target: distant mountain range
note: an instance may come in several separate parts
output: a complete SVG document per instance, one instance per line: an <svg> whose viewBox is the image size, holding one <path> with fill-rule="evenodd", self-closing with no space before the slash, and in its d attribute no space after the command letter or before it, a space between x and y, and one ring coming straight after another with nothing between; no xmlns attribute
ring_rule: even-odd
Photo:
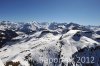
<svg viewBox="0 0 100 66"><path fill-rule="evenodd" d="M90 26L92 25L87 26L81 25L74 23L68 23L70 24L64 23L55 23L57 22L50 23L44 22L40 23L36 22L24 23L25 22L19 23L18 21L18 23L6 21L2 21L1 23L0 21L0 66L11 66L9 65L16 66L100 66L100 26Z"/></svg>

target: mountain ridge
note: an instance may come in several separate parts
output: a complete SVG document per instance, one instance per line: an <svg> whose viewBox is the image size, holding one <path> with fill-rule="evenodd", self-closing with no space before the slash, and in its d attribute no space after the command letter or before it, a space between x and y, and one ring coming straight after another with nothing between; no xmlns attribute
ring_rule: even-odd
<svg viewBox="0 0 100 66"><path fill-rule="evenodd" d="M41 23L43 24L34 22L32 23L22 23L0 22L0 47L1 45L0 52L0 64L3 64L1 66L8 66L10 65L15 66L13 65L20 66L48 66L46 65L53 66L80 66L80 64L86 66L98 66L100 65L99 61L100 62L99 58L100 58L99 52L100 50L100 40L99 42L100 36L100 27L98 26L95 27L95 28L92 26L90 26L92 28L87 28L88 26L85 26L73 23L68 23L70 24L64 23ZM94 63L87 63L87 61L83 62L80 59L80 63L78 63L79 58L83 58L84 56L86 61L88 56L88 58L91 58L91 56ZM7 39L10 38L9 40ZM91 61L90 59L89 61Z"/></svg>

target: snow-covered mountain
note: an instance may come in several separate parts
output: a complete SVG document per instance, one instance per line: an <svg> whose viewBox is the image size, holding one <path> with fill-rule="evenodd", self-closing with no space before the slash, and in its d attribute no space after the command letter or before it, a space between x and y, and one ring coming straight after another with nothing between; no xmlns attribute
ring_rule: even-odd
<svg viewBox="0 0 100 66"><path fill-rule="evenodd" d="M26 23L18 23L2 21L1 23L0 21L0 66L37 66L100 66L100 28L99 26L95 26L95 28L91 26L91 27L81 25L73 23L68 23L70 24L64 23L45 23L47 22L41 23L36 22Z"/></svg>

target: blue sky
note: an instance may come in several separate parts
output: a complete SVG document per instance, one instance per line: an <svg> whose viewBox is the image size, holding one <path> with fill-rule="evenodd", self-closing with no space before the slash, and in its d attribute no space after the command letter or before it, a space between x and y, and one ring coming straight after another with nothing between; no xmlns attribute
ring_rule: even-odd
<svg viewBox="0 0 100 66"><path fill-rule="evenodd" d="M65 22L70 23L68 22L73 22L85 25L100 25L100 0L0 0L0 21L2 20L6 20L18 22L28 22L32 21L45 22Z"/></svg>

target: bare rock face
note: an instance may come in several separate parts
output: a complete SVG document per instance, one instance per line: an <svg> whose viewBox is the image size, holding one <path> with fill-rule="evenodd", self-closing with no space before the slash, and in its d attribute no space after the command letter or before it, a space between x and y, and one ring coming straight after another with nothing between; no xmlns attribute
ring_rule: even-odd
<svg viewBox="0 0 100 66"><path fill-rule="evenodd" d="M95 32L100 35L100 31Z"/></svg>
<svg viewBox="0 0 100 66"><path fill-rule="evenodd" d="M3 31L1 29L0 34L0 47L4 46L2 45L9 41L13 38L18 36L16 32L11 30L7 30Z"/></svg>
<svg viewBox="0 0 100 66"><path fill-rule="evenodd" d="M11 66L9 65L14 66L19 66L20 64L20 62L16 62L8 61L10 62L6 62L5 66Z"/></svg>

